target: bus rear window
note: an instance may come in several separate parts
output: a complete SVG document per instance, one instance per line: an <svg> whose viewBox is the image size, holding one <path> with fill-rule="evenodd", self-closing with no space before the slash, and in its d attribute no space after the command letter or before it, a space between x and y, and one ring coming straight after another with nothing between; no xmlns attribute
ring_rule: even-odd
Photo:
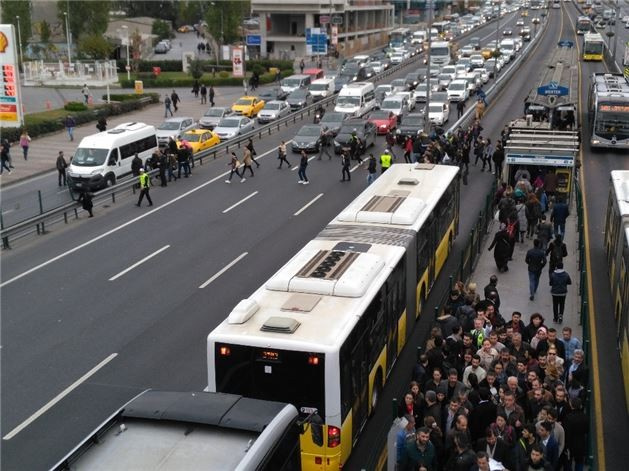
<svg viewBox="0 0 629 471"><path fill-rule="evenodd" d="M324 380L325 364L325 356L321 354L273 349L264 349L255 347L219 343L215 344L215 356L216 386L218 392L238 394L252 398L292 403L304 415L316 410L321 417L325 418L325 384Z"/></svg>

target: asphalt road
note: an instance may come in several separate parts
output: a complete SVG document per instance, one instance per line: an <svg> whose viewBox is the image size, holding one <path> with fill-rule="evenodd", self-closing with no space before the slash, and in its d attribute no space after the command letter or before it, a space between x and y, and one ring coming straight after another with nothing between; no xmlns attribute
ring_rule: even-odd
<svg viewBox="0 0 629 471"><path fill-rule="evenodd" d="M154 208L136 208L130 200L111 208L97 208L97 218L54 230L51 234L2 254L2 347L3 359L2 412L2 461L4 469L44 469L101 422L109 412L144 388L199 390L207 384L205 341L208 334L242 297L253 291L310 239L365 187L365 170L357 168L350 183L339 184L340 166L337 160L314 161L308 168L309 186L297 185L296 170L276 170L276 146L280 139L290 139L297 129L290 127L255 144L263 167L244 183L223 184L226 167L222 159L196 169L192 178L153 192ZM490 185L492 176L473 171L470 185L464 189L461 234L465 234ZM517 112L503 96L485 122L494 139L506 119L500 115ZM237 258L238 262L204 288L199 288ZM518 74L509 90L517 90L518 79L525 89L526 74ZM382 149L383 140L379 138L374 155ZM297 156L288 156L293 164Z"/></svg>
<svg viewBox="0 0 629 471"><path fill-rule="evenodd" d="M5 227L27 219L40 213L40 201L44 212L64 205L71 201L70 193L64 189L57 186L56 171L52 171L46 178L39 178L2 188L2 198L3 220ZM217 100L218 106L230 106L241 94L241 90L236 87L227 87L231 90L225 91L221 89L220 96ZM495 23L480 28L477 34L481 39L482 45L495 38ZM155 126L159 125L163 120L160 113L152 113L147 120L145 111L137 114L143 116L139 120ZM376 83L387 83L396 78L401 77L421 65L415 62L411 65L403 70ZM290 139L305 122L301 122L287 128L286 136ZM508 14L501 20L501 24L509 24L513 27L516 14ZM450 123L456 121L456 107L454 103L450 111ZM188 98L190 93L189 89L178 89L178 95ZM135 113L123 116L125 123L134 119ZM150 91L158 92L162 95L170 90L155 89ZM468 100L468 106L474 106L474 99ZM483 88L487 89L493 83L493 79ZM192 115L196 120L202 116ZM71 158L71 154L66 153L67 158ZM47 91L40 89L38 93ZM99 92L93 91L98 96ZM194 35L188 32L188 36ZM466 44L465 39L461 43Z"/></svg>
<svg viewBox="0 0 629 471"><path fill-rule="evenodd" d="M605 464L599 463L599 469L624 469L629 459L629 450L626 444L626 438L629 434L629 418L624 407L624 394L620 359L616 341L617 332L609 284L608 270L604 245L604 227L609 187L610 171L620 169L629 170L629 153L618 150L590 150L591 125L587 111L589 78L594 72L610 72L604 62L588 62L580 61L581 71L581 98L582 138L581 172L585 184L584 193L587 208L590 257L590 276L593 298L590 303L594 308L596 318L595 322L597 339L598 365L594 365L594 375L595 383L592 387L601 399L602 421L599 439L599 447L605 458ZM571 18L574 23L578 14L575 6L571 4L568 9Z"/></svg>

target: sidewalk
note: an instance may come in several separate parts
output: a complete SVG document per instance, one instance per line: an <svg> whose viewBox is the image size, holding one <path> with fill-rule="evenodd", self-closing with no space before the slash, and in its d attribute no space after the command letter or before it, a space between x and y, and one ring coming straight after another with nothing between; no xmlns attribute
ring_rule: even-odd
<svg viewBox="0 0 629 471"><path fill-rule="evenodd" d="M54 171L59 149L63 151L68 162L83 137L98 132L94 122L75 127L74 142L69 141L66 131L61 131L33 139L29 148L28 161L24 161L21 148L18 143L14 143L11 148L11 155L14 167L11 174L4 172L0 179L0 189L29 178ZM164 105L162 103L148 106L136 112L109 117L107 129L111 129L122 123L136 121L158 126L164 120ZM189 88L184 89L178 88L177 92L182 101L178 106L179 110L174 116L191 116L197 121L210 106L205 104L201 105L200 98L195 98ZM231 106L237 98L243 95L243 89L238 87L215 87L215 106ZM147 92L159 92L163 98L164 94L172 92L172 89L148 89Z"/></svg>
<svg viewBox="0 0 629 471"><path fill-rule="evenodd" d="M579 324L579 283L580 279L577 263L578 252L577 243L577 217L575 204L573 200L570 208L571 214L566 223L566 235L564 241L567 247L568 255L564 260L564 267L573 282L568 288L564 315L562 324L553 324L552 298L550 292L548 268L544 268L534 301L529 301L529 290L528 269L524 260L527 251L533 246L532 239L525 239L525 243L517 243L513 255L513 261L509 262L509 270L503 273L499 273L494 261L493 252L487 250L498 228L498 222L494 220L490 225L489 232L482 246L479 260L471 278L478 286L478 292L482 295L482 290L489 282L490 276L495 274L498 278L497 288L499 293L501 302L500 311L506 322L511 320L512 311L518 311L522 313L522 321L528 325L531 314L538 312L544 316L546 327L555 327L558 331L561 339L561 328L568 326L572 328L574 336L582 340L582 328ZM549 211L546 218L550 217Z"/></svg>

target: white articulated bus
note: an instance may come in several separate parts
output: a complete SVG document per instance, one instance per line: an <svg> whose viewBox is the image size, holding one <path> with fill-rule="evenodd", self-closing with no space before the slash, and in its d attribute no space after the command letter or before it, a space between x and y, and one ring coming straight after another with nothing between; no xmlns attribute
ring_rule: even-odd
<svg viewBox="0 0 629 471"><path fill-rule="evenodd" d="M292 403L304 415L315 417L314 423L323 423L323 443L315 444L310 434L301 434L302 470L339 470L346 462L366 420L372 414L391 370L413 328L421 306L447 258L458 229L459 193L458 168L451 166L396 164L386 171L254 293L240 302L221 324L209 334L207 342L208 370L208 390L247 395L255 398Z"/></svg>

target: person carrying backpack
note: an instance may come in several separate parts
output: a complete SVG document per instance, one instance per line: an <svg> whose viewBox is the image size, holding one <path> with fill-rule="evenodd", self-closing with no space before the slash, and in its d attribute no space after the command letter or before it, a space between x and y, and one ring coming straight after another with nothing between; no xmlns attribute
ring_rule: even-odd
<svg viewBox="0 0 629 471"><path fill-rule="evenodd" d="M549 276L551 276L553 272L558 266L559 264L563 264L563 259L568 255L566 246L561 235L557 235L553 241L549 245L545 253L549 258Z"/></svg>

